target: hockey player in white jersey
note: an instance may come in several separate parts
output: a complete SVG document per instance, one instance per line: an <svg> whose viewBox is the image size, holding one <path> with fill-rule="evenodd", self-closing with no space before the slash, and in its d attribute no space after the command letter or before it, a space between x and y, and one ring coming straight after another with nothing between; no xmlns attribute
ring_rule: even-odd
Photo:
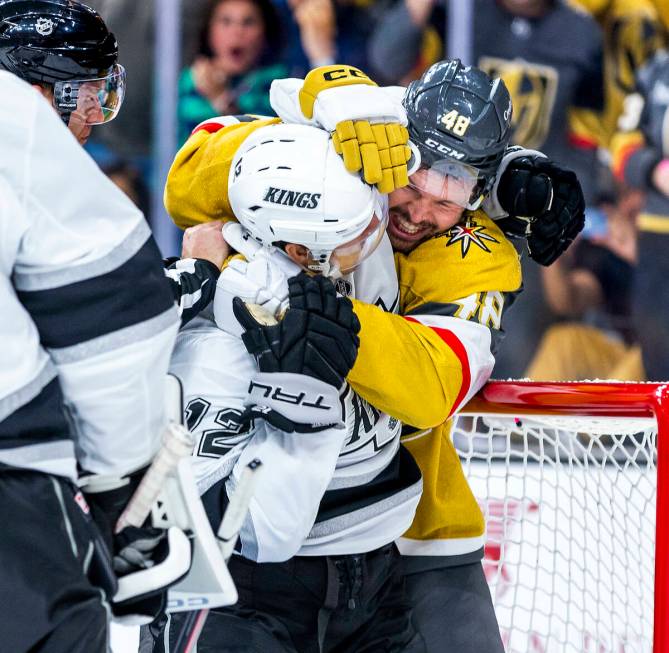
<svg viewBox="0 0 669 653"><path fill-rule="evenodd" d="M118 43L96 10L75 0L0 0L0 69L10 72L32 85L50 104L80 144L86 144L94 126L111 122L121 110L125 94L126 78L125 68L118 62ZM184 324L211 301L222 261L200 238L194 238L188 258L171 264L166 273Z"/></svg>
<svg viewBox="0 0 669 653"><path fill-rule="evenodd" d="M223 287L218 289L214 304L215 322L201 316L180 333L170 369L184 382L187 420L197 439L196 455L200 487L210 519L216 525L246 463L260 457L264 468L230 568L240 593L240 604L211 612L198 643L198 651L250 650L257 651L369 650L421 650L413 635L399 571L397 551L393 542L411 523L422 485L417 465L399 443L401 424L355 395L344 381L357 355L357 322L348 299L336 296L330 276L340 288L373 303L396 304L398 289L390 245L385 234L388 208L376 190L345 170L327 133L307 126L271 125L255 131L238 149L230 174L230 203L240 224L225 225L225 238L254 264L270 273L274 265L290 276L303 268L321 276L301 274L291 280L284 318L272 328L290 335L290 345L273 350L272 339L248 310ZM366 279L351 274L364 259ZM340 599L360 610L335 610ZM179 615L169 624L172 634L178 630ZM155 643L159 651L170 637ZM312 601L305 585L316 593Z"/></svg>
<svg viewBox="0 0 669 653"><path fill-rule="evenodd" d="M0 541L0 616L1 650L10 652L107 653L109 613L152 619L164 603L167 586L189 570L190 546L184 532L137 528L112 534L118 516L159 447L164 423L165 378L179 319L172 295L164 281L158 250L142 215L83 152L46 102L32 88L11 74L0 70L0 303L3 312L0 328L3 350L0 369L0 519L4 528ZM117 576L122 576L127 598L141 600L117 603ZM185 546L184 555L175 557L173 543ZM85 474L88 481L83 494L76 485ZM153 567L153 580L142 573L145 567Z"/></svg>

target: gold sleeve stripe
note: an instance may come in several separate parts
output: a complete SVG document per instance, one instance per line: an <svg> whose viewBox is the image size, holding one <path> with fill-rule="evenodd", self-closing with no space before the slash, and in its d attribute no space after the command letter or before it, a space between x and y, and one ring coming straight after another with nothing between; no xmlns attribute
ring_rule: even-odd
<svg viewBox="0 0 669 653"><path fill-rule="evenodd" d="M462 382L459 390L448 417L451 417L455 411L460 405L467 394L471 384L471 372L469 364L469 360L464 346L462 343L452 331L443 328L430 326L429 328L440 337L456 356L460 363L462 371ZM417 319L405 315L405 320L415 323L420 323Z"/></svg>

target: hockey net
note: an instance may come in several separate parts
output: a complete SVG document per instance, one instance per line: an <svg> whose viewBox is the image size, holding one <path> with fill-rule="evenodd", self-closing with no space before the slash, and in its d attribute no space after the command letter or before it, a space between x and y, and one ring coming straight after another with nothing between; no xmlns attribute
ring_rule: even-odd
<svg viewBox="0 0 669 653"><path fill-rule="evenodd" d="M484 565L507 653L627 653L640 652L669 653L669 565L669 496L657 479L669 474L669 446L657 448L669 427L669 385L601 382L571 383L491 382L459 414L452 436L471 486L484 513L487 526Z"/></svg>

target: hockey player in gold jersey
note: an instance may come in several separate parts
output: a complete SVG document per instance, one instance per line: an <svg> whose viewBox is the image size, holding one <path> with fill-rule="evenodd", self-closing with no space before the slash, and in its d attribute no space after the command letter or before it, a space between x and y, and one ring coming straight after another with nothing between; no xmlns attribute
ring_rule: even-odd
<svg viewBox="0 0 669 653"><path fill-rule="evenodd" d="M533 255L548 261L568 244L582 224L582 197L576 180L537 156L513 156L505 174L499 174L507 143L511 108L505 87L475 69L465 68L458 62L442 62L405 93L405 105L410 112L409 128L423 155L425 167L411 178L410 185L391 194L391 240L396 250L396 264L400 288L399 315L353 300L361 325L359 358L347 379L360 395L409 426L405 440L424 474L424 493L413 525L398 544L407 561L407 577L417 625L432 650L501 651L501 643L481 567L484 530L483 517L468 486L449 437L450 417L486 380L471 377L477 358L491 354L502 334L502 317L521 285L517 254L498 225L479 207L497 179L496 202L488 210L497 215L502 204L514 215L500 225L528 236ZM166 187L166 207L181 228L211 219L228 219L232 216L225 188L233 153L250 132L277 119L245 119L217 119L201 126L177 155ZM391 171L392 186L402 187L402 160L396 150L394 165L390 155L379 155L380 167ZM543 234L537 223L516 218L521 215L541 216L551 228ZM362 152L381 146L381 151L397 147L379 137ZM346 80L359 94L363 90L358 71ZM433 596L435 574L449 596ZM355 149L340 133L343 155ZM315 96L333 88L324 83L322 89L301 94ZM470 336L481 325L486 326L475 343ZM300 92L314 83L310 78L298 84ZM456 584L469 587L454 600ZM460 138L470 126L472 139ZM479 627L472 633L470 618L475 619ZM427 578L428 586L411 581ZM365 115L350 115L353 122ZM423 122L416 120L422 107ZM462 158L473 164L457 164Z"/></svg>
<svg viewBox="0 0 669 653"><path fill-rule="evenodd" d="M588 11L597 21L603 30L605 99L603 114L596 124L590 124L591 130L598 134L600 145L607 148L617 128L619 118L625 114L625 97L634 91L636 73L656 51L663 46L666 38L662 24L662 12L666 15L665 21L669 21L669 4L664 0L569 0L574 6Z"/></svg>

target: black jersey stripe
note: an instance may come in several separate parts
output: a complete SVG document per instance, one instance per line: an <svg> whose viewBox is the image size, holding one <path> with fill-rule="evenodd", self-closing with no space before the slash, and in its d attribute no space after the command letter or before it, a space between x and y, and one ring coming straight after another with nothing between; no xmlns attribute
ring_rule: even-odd
<svg viewBox="0 0 669 653"><path fill-rule="evenodd" d="M143 322L162 314L175 305L172 293L161 266L156 264L160 257L155 241L150 237L136 254L119 267L103 275L61 287L35 291L18 291L18 297L38 327L42 344L46 347L55 349L73 346ZM127 279L134 279L135 283L129 284Z"/></svg>
<svg viewBox="0 0 669 653"><path fill-rule="evenodd" d="M71 439L72 435L70 425L66 415L63 396L59 380L57 376L44 386L37 396L16 410L0 422L0 449L28 445L32 443L66 439Z"/></svg>
<svg viewBox="0 0 669 653"><path fill-rule="evenodd" d="M321 501L316 519L316 523L324 522L391 499L394 495L398 495L420 481L421 477L420 469L412 456L406 448L400 446L396 454L386 467L372 480L364 484L353 487L326 491Z"/></svg>

